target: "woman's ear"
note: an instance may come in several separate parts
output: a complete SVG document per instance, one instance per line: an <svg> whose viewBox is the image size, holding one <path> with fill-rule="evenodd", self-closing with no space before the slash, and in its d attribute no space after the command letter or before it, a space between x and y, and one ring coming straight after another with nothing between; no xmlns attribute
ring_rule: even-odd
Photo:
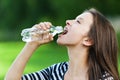
<svg viewBox="0 0 120 80"><path fill-rule="evenodd" d="M94 41L93 43L93 40L87 37L88 38L84 38L83 40L83 44L84 46L88 46L88 47L93 45Z"/></svg>

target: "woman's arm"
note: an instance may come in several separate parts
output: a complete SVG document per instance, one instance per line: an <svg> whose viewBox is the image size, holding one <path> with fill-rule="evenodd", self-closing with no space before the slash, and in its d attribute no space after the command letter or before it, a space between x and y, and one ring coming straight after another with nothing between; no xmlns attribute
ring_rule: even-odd
<svg viewBox="0 0 120 80"><path fill-rule="evenodd" d="M21 77L25 67L29 59L32 55L33 53L37 48L36 49L37 46L27 43L24 47L23 49L17 57L10 68L6 75L5 80L20 80Z"/></svg>
<svg viewBox="0 0 120 80"><path fill-rule="evenodd" d="M5 77L5 80L20 80L23 73L25 67L28 61L36 49L42 44L48 43L49 42L53 40L53 38L51 34L50 36L49 34L47 35L45 33L45 36L44 35L41 37L45 39L38 41L37 41L26 43L26 44L22 50L13 63L10 68ZM42 27L41 24L41 23L36 26L46 29L49 28L45 26L51 26L51 24L46 22L47 23L42 23ZM47 37L46 38L44 37L49 35L49 37Z"/></svg>

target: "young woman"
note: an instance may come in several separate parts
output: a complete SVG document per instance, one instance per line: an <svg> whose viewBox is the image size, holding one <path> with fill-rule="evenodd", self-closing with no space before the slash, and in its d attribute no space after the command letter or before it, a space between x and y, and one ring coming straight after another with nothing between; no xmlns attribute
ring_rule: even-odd
<svg viewBox="0 0 120 80"><path fill-rule="evenodd" d="M119 80L119 75L117 61L118 49L116 35L114 30L111 24L101 13L94 9L91 9L84 11L82 14L78 15L75 19L66 21L66 25L62 34L59 35L57 41L58 44L63 45L67 47L69 57L69 61L56 64L53 65L45 69L35 72L27 74L26 74L22 76L24 69L28 61L32 55L35 50L40 46L53 40L53 37L48 33L46 33L39 37L42 37L42 40L38 41L35 41L27 43L16 59L7 73L5 79L8 80L55 80ZM46 30L50 28L51 24L50 22L41 22L40 24L36 24L34 27L40 28Z"/></svg>

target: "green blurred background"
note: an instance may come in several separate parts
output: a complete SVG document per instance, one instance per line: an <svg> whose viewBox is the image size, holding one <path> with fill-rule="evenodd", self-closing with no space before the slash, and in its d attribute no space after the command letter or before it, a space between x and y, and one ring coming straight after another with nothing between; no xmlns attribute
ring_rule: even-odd
<svg viewBox="0 0 120 80"><path fill-rule="evenodd" d="M0 0L0 80L3 80L5 74L10 66L12 62L18 54L23 47L25 43L21 41L22 36L21 38L20 34L22 30L22 29L26 28L34 26L33 25L42 21L49 21L53 23L55 25L59 25L64 26L67 19L74 19L77 15L81 14L84 10L93 7L97 9L105 15L111 22L114 26L115 29L117 33L118 41L120 40L120 15L120 9L119 11L120 5L119 6L120 0ZM38 49L32 57L27 65L27 66L24 73L26 73L36 71L44 68L55 63L61 62L63 61L67 61L68 57L67 56L67 52L65 48L65 47L57 45L55 41L56 39L54 41L41 47L41 49ZM119 68L120 66L120 61L119 63Z"/></svg>

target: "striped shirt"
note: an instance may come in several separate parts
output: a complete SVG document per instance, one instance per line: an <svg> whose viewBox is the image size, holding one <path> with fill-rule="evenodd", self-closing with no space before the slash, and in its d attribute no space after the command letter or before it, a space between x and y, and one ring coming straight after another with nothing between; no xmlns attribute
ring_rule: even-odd
<svg viewBox="0 0 120 80"><path fill-rule="evenodd" d="M68 62L63 62L61 63L55 64L45 69L35 72L23 75L21 79L22 80L64 80L64 75L68 68ZM114 80L112 76L110 76L110 74L106 72L105 72L102 77L104 78L102 79L98 79L101 80Z"/></svg>

